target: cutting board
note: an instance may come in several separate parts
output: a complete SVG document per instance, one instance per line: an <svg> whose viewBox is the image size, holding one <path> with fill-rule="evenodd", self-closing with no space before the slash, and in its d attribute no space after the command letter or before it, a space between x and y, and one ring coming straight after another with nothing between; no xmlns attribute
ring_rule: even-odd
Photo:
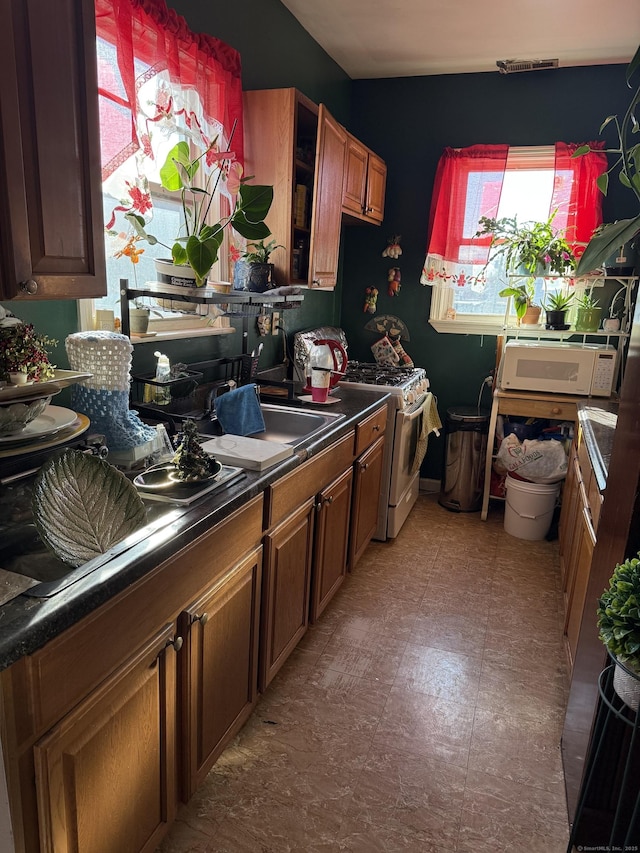
<svg viewBox="0 0 640 853"><path fill-rule="evenodd" d="M212 438L202 444L202 448L221 462L251 470L261 471L293 455L293 447L288 444L232 435L225 435Z"/></svg>

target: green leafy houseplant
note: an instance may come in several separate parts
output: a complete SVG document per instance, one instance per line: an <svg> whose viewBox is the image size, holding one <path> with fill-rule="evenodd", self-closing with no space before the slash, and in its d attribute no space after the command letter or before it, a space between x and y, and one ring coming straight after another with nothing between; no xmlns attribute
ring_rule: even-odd
<svg viewBox="0 0 640 853"><path fill-rule="evenodd" d="M599 300L595 299L590 292L586 292L576 298L576 304L579 308L587 310L593 310L599 308Z"/></svg>
<svg viewBox="0 0 640 853"><path fill-rule="evenodd" d="M552 224L556 211L544 222L532 222L518 223L517 217L504 217L500 219L481 217L479 224L483 227L476 233L476 237L491 235L492 258L504 256L506 273L516 273L521 269L530 275L537 276L547 273L562 275L575 267L574 255L561 230L555 229Z"/></svg>
<svg viewBox="0 0 640 853"><path fill-rule="evenodd" d="M249 263L259 263L264 264L269 263L269 256L278 248L284 248L283 246L276 244L275 239L265 244L264 240L254 243L248 243L246 251L242 254L242 258Z"/></svg>
<svg viewBox="0 0 640 853"><path fill-rule="evenodd" d="M573 300L573 293L564 293L561 291L549 294L546 298L543 306L546 311L566 311L570 306Z"/></svg>
<svg viewBox="0 0 640 853"><path fill-rule="evenodd" d="M599 600L597 612L600 639L615 658L632 669L640 671L640 561L636 556L616 565L609 583L609 588L605 590Z"/></svg>
<svg viewBox="0 0 640 853"><path fill-rule="evenodd" d="M32 324L19 323L0 328L0 379L8 380L10 373L25 373L28 380L39 381L49 379L54 375L54 367L51 363L46 349L57 345L57 340L48 337L37 333Z"/></svg>
<svg viewBox="0 0 640 853"><path fill-rule="evenodd" d="M535 294L534 287L534 279L531 278L519 284L513 284L499 291L499 296L505 298L511 297L518 320L522 320L528 309L535 306L534 298Z"/></svg>
<svg viewBox="0 0 640 853"><path fill-rule="evenodd" d="M626 84L633 92L629 105L621 121L617 115L610 115L603 122L599 130L601 134L608 125L613 124L616 130L618 146L604 151L617 155L611 167L597 179L597 185L603 194L607 194L611 174L617 170L620 182L632 191L640 206L640 143L631 138L640 131L640 126L635 113L640 101L640 84L633 87L631 81L640 66L640 46L626 69ZM591 239L579 260L576 271L578 275L583 275L601 267L606 260L621 246L632 240L640 231L640 213L634 217L603 226ZM587 144L576 149L573 156L580 156L591 150Z"/></svg>
<svg viewBox="0 0 640 853"><path fill-rule="evenodd" d="M190 266L194 272L197 286L203 286L207 276L217 259L225 228L229 225L242 236L250 240L264 240L271 233L264 221L273 202L273 186L251 185L244 178L239 183L235 206L231 214L212 225L207 222L209 213L221 175L219 170L214 180L213 172L204 175L204 180L200 181L198 175L203 160L207 163L209 154L214 151L215 142L206 150L192 157L188 142L180 141L172 148L160 170L161 185L168 191L180 193L182 205L182 220L181 229L172 246L165 245L146 230L144 217L131 211L125 215L140 237L152 245L160 244L169 250L174 264ZM224 159L224 154L213 154L216 160Z"/></svg>

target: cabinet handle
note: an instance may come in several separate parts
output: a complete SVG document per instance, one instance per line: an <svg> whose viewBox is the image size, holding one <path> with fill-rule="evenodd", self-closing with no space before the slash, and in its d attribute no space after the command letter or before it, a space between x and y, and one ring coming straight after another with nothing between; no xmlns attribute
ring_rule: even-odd
<svg viewBox="0 0 640 853"><path fill-rule="evenodd" d="M176 652L180 651L183 645L183 639L181 636L177 636L171 640L167 641L166 648L172 645Z"/></svg>
<svg viewBox="0 0 640 853"><path fill-rule="evenodd" d="M368 469L369 465L369 463L361 463L360 467L360 471L363 472L364 472Z"/></svg>
<svg viewBox="0 0 640 853"><path fill-rule="evenodd" d="M373 432L379 432L381 428L382 427L378 424L375 424L372 428Z"/></svg>
<svg viewBox="0 0 640 853"><path fill-rule="evenodd" d="M554 407L551 411L552 414L559 414L561 411L562 410L558 407Z"/></svg>
<svg viewBox="0 0 640 853"><path fill-rule="evenodd" d="M19 286L21 291L30 295L36 294L38 289L38 285L36 281L32 279L30 279L20 282Z"/></svg>
<svg viewBox="0 0 640 853"><path fill-rule="evenodd" d="M365 211L367 213L369 213L373 211L373 207L369 207L371 206L367 207L366 206Z"/></svg>
<svg viewBox="0 0 640 853"><path fill-rule="evenodd" d="M203 612L200 616L195 616L192 620L192 624L199 621L202 626L206 625L209 620L209 616L207 612Z"/></svg>
<svg viewBox="0 0 640 853"><path fill-rule="evenodd" d="M332 495L328 495L324 500L324 503L329 504L329 505L332 504L334 499Z"/></svg>
<svg viewBox="0 0 640 853"><path fill-rule="evenodd" d="M321 281L317 279L313 279L312 281L312 285L314 286L318 286L318 288L321 284Z"/></svg>

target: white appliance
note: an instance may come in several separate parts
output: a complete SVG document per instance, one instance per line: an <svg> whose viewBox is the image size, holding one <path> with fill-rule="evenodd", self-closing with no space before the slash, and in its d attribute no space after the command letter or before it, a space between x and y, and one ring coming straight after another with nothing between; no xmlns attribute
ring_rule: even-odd
<svg viewBox="0 0 640 853"><path fill-rule="evenodd" d="M386 427L381 492L378 515L378 524L374 538L383 541L397 536L418 496L419 488L419 470L410 474L419 435L421 407L430 385L423 368L385 367L378 364L349 361L345 375L339 384L349 383L354 387L369 388L372 384L390 394Z"/></svg>
<svg viewBox="0 0 640 853"><path fill-rule="evenodd" d="M616 375L617 349L611 345L598 345L574 343L509 340L504 347L498 377L498 386L504 390L542 391L563 394L609 397L613 389Z"/></svg>

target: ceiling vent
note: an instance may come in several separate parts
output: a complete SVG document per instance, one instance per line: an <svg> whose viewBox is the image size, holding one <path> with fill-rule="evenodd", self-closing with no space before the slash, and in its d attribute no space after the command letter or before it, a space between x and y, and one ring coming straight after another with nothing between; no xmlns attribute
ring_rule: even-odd
<svg viewBox="0 0 640 853"><path fill-rule="evenodd" d="M502 60L495 62L501 74L507 74L519 72L541 70L553 68L557 68L559 64L558 59L547 59L543 60Z"/></svg>

